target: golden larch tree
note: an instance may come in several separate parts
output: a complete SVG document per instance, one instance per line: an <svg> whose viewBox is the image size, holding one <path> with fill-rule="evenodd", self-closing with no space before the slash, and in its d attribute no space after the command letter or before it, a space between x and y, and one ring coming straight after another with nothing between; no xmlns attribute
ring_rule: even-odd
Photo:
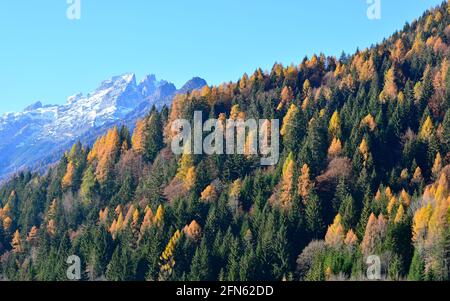
<svg viewBox="0 0 450 301"><path fill-rule="evenodd" d="M340 214L338 214L335 218L333 224L329 226L325 237L325 242L329 247L338 248L342 246L344 242L345 237L344 228L342 224L342 218Z"/></svg>
<svg viewBox="0 0 450 301"><path fill-rule="evenodd" d="M335 111L332 116L330 120L328 130L331 137L339 138L341 134L341 121L340 116L338 111Z"/></svg>
<svg viewBox="0 0 450 301"><path fill-rule="evenodd" d="M132 147L134 151L140 154L144 154L145 150L146 136L146 121L145 119L141 119L136 122L136 124L132 137Z"/></svg>
<svg viewBox="0 0 450 301"><path fill-rule="evenodd" d="M429 140L433 134L434 128L433 123L430 116L428 116L422 126L418 137L424 140Z"/></svg>
<svg viewBox="0 0 450 301"><path fill-rule="evenodd" d="M432 169L432 174L435 179L437 179L438 178L443 166L442 165L442 159L440 153L436 153L438 154L436 155Z"/></svg>
<svg viewBox="0 0 450 301"><path fill-rule="evenodd" d="M71 161L70 160L67 166L67 170L65 175L62 180L62 188L65 189L72 187L73 183L74 176L75 172L75 167L73 162Z"/></svg>
<svg viewBox="0 0 450 301"><path fill-rule="evenodd" d="M337 157L341 155L342 151L342 144L340 139L334 138L333 139L330 146L328 150L328 157L330 160Z"/></svg>
<svg viewBox="0 0 450 301"><path fill-rule="evenodd" d="M284 162L281 184L281 189L279 198L280 202L280 205L285 208L289 207L292 203L293 198L292 197L293 182L295 162L292 153L291 153L286 160L285 164Z"/></svg>
<svg viewBox="0 0 450 301"><path fill-rule="evenodd" d="M368 127L372 132L376 129L377 125L374 118L371 114L369 114L365 116L361 122L361 127Z"/></svg>
<svg viewBox="0 0 450 301"><path fill-rule="evenodd" d="M156 212L154 219L154 223L157 227L161 227L162 224L164 220L164 207L161 205L159 205Z"/></svg>
<svg viewBox="0 0 450 301"><path fill-rule="evenodd" d="M17 230L16 230L13 236L11 243L12 249L14 254L15 253L22 253L23 251L22 241L20 235L19 231Z"/></svg>
<svg viewBox="0 0 450 301"><path fill-rule="evenodd" d="M187 225L183 230L187 237L194 240L198 240L201 238L202 232L201 226L198 224L196 220L193 220L190 225Z"/></svg>
<svg viewBox="0 0 450 301"><path fill-rule="evenodd" d="M181 231L177 230L172 237L167 245L160 258L161 263L160 264L160 268L159 279L160 281L164 281L168 279L172 274L176 263L174 256L175 249L181 237L182 233Z"/></svg>
<svg viewBox="0 0 450 301"><path fill-rule="evenodd" d="M308 165L304 164L301 169L299 178L298 179L298 193L303 199L305 203L306 201L309 196L311 191L314 187L314 184L311 179L310 173L310 169Z"/></svg>
<svg viewBox="0 0 450 301"><path fill-rule="evenodd" d="M211 184L207 186L201 194L201 200L207 203L214 202L217 198L217 194L216 189L214 185Z"/></svg>
<svg viewBox="0 0 450 301"><path fill-rule="evenodd" d="M140 231L142 235L147 229L149 229L150 228L154 221L154 215L152 209L149 207L148 206L145 210L145 214L142 222Z"/></svg>
<svg viewBox="0 0 450 301"><path fill-rule="evenodd" d="M385 76L384 87L381 93L380 94L380 101L385 102L389 100L394 100L398 94L398 90L397 86L395 82L395 68L393 67L386 72Z"/></svg>
<svg viewBox="0 0 450 301"><path fill-rule="evenodd" d="M280 133L283 136L285 136L288 132L289 129L292 128L292 124L298 113L298 109L296 105L292 103L284 118L283 119L283 124Z"/></svg>
<svg viewBox="0 0 450 301"><path fill-rule="evenodd" d="M351 247L355 246L358 242L358 238L357 236L351 228L347 233L344 241L345 245Z"/></svg>

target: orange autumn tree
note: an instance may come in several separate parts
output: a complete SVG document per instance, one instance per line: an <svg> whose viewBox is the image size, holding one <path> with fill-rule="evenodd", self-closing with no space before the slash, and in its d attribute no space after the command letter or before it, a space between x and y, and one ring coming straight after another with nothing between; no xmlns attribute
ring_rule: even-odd
<svg viewBox="0 0 450 301"><path fill-rule="evenodd" d="M358 237L357 236L351 228L347 233L344 242L344 244L349 247L353 247L357 245L358 241Z"/></svg>
<svg viewBox="0 0 450 301"><path fill-rule="evenodd" d="M438 280L447 278L448 268L442 260L442 254L445 254L447 247L446 241L450 225L449 215L450 209L450 186L449 182L450 172L450 166L446 166L442 171L438 180L434 183L426 187L422 199L421 206L414 213L412 230L413 234L413 241L416 251L425 264L425 272L432 272Z"/></svg>
<svg viewBox="0 0 450 301"><path fill-rule="evenodd" d="M13 236L11 244L13 252L14 253L21 253L23 252L23 248L21 239L20 234L18 230L16 230Z"/></svg>
<svg viewBox="0 0 450 301"><path fill-rule="evenodd" d="M361 249L364 255L369 255L374 254L377 248L381 245L384 240L386 236L387 230L387 221L381 213L378 218L372 213L369 218L366 228L364 237L361 243Z"/></svg>
<svg viewBox="0 0 450 301"><path fill-rule="evenodd" d="M376 124L374 117L370 114L369 114L365 116L361 122L361 127L365 127L369 128L372 132L375 130L377 125Z"/></svg>
<svg viewBox="0 0 450 301"><path fill-rule="evenodd" d="M132 149L136 152L140 154L144 154L145 150L146 130L146 123L145 119L141 119L136 122L136 124L132 137Z"/></svg>
<svg viewBox="0 0 450 301"><path fill-rule="evenodd" d="M295 163L294 160L293 155L294 154L290 153L284 164L283 168L281 184L281 189L279 197L280 205L285 208L290 206L292 203L293 198L292 193L293 186L294 168Z"/></svg>
<svg viewBox="0 0 450 301"><path fill-rule="evenodd" d="M328 159L331 160L341 155L342 151L342 144L340 140L341 139L334 138L333 139L330 146L328 150Z"/></svg>
<svg viewBox="0 0 450 301"><path fill-rule="evenodd" d="M31 246L35 246L38 242L39 229L35 226L33 226L27 236L26 240Z"/></svg>
<svg viewBox="0 0 450 301"><path fill-rule="evenodd" d="M145 209L145 214L141 225L140 232L142 234L151 227L154 222L154 216L153 212L151 208L147 206Z"/></svg>
<svg viewBox="0 0 450 301"><path fill-rule="evenodd" d="M398 90L397 86L395 82L395 68L393 67L386 72L385 76L384 87L379 97L380 99L383 103L389 100L394 100L398 94Z"/></svg>
<svg viewBox="0 0 450 301"><path fill-rule="evenodd" d="M121 147L120 142L119 132L116 126L114 128L108 131L106 135L98 139L95 143L93 147L88 156L88 161L92 163L94 160L97 166L95 174L97 179L99 183L103 184L111 173L118 155Z"/></svg>
<svg viewBox="0 0 450 301"><path fill-rule="evenodd" d="M190 225L187 225L183 230L187 237L193 240L198 240L200 239L202 234L202 230L200 226L197 222L196 220L193 220Z"/></svg>
<svg viewBox="0 0 450 301"><path fill-rule="evenodd" d="M311 180L310 175L310 169L308 165L304 164L301 169L300 174L297 185L298 185L298 194L302 197L304 202L305 202L310 194L311 190L314 188L314 184Z"/></svg>
<svg viewBox="0 0 450 301"><path fill-rule="evenodd" d="M74 165L72 161L70 161L67 166L67 171L65 175L62 180L62 188L65 189L72 187L75 170L75 169Z"/></svg>
<svg viewBox="0 0 450 301"><path fill-rule="evenodd" d="M201 200L202 200L207 203L212 202L214 202L217 198L217 194L215 186L213 184L209 184L201 194Z"/></svg>
<svg viewBox="0 0 450 301"><path fill-rule="evenodd" d="M294 94L291 88L292 87L286 86L285 85L281 93L281 101L278 106L276 110L280 110L284 108L287 104L291 103L294 99Z"/></svg>

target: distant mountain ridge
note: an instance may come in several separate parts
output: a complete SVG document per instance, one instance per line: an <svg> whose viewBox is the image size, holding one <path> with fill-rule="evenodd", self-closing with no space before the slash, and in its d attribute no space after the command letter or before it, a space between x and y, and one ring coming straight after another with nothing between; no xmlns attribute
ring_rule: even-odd
<svg viewBox="0 0 450 301"><path fill-rule="evenodd" d="M138 118L143 116L154 106L159 110L165 105L169 106L174 95L201 88L207 84L205 80L195 76L179 89L173 84L164 80L157 80L155 75L147 75L138 84L134 73L128 73L119 76L115 76L102 82L97 89L86 95L79 93L69 97L64 105L44 105L39 101L27 107L21 112L0 114L0 179L4 178L10 174L26 168L32 169L43 168L58 160L63 150L78 140L89 143L111 126L122 124L132 126Z"/></svg>

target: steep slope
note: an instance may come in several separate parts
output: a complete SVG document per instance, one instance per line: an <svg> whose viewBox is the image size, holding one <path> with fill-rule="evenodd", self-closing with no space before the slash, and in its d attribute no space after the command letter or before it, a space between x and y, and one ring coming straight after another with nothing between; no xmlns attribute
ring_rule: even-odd
<svg viewBox="0 0 450 301"><path fill-rule="evenodd" d="M251 76L245 74L237 81L175 96L170 110L152 111L137 122L133 133L113 127L88 150L77 143L44 175L22 172L0 187L0 272L9 280L66 280L66 268L63 264L66 254L77 254L83 261L83 279L184 281L351 280L383 279L394 280L450 280L450 240L450 4L444 2L378 45L340 58L317 55L305 59L298 65L275 64L271 71L256 70ZM259 157L248 153L241 155L174 155L170 148L171 123L178 118L191 118L197 110L221 120L241 116L258 119L275 118L281 121L280 161L273 167L260 166ZM373 268L381 272L367 275L367 260L382 264Z"/></svg>
<svg viewBox="0 0 450 301"><path fill-rule="evenodd" d="M142 117L153 106L160 110L163 106L169 106L174 95L186 92L186 86L179 90L172 84L165 81L158 81L154 75L148 75L138 85L134 74L125 74L120 76L116 76L102 82L96 90L85 96L80 93L70 97L65 105L44 106L39 102L25 108L23 112L3 114L0 118L0 178L24 168L44 167L53 162L60 157L62 151L78 140L88 144L97 136L113 125L122 124L130 126L134 124L137 118ZM187 82L188 89L193 90L203 87L207 82L197 79Z"/></svg>

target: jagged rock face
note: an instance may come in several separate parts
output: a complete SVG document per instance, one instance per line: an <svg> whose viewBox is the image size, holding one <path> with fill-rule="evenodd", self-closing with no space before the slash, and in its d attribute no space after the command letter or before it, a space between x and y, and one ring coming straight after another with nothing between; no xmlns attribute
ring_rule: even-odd
<svg viewBox="0 0 450 301"><path fill-rule="evenodd" d="M79 93L68 98L67 103L62 105L49 105L43 106L41 102L30 105L21 112L17 113L7 113L0 117L0 179L10 174L25 168L35 169L45 167L58 160L64 150L73 143L79 140L85 143L89 143L111 126L124 124L132 127L136 120L146 114L153 105L159 110L165 105L169 106L174 95L201 88L206 85L205 81L199 78L195 78L189 81L179 90L172 84L164 80L158 81L154 75L148 75L138 85L134 74L125 74L120 76L116 76L102 82L96 90L85 96Z"/></svg>

